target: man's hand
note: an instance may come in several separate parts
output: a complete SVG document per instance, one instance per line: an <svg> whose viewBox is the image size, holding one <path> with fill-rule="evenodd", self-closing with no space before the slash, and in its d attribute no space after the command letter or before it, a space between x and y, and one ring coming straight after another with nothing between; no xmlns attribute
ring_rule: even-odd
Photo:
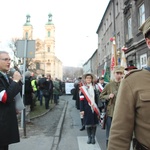
<svg viewBox="0 0 150 150"><path fill-rule="evenodd" d="M80 115L84 116L84 111L82 111L81 110Z"/></svg>
<svg viewBox="0 0 150 150"><path fill-rule="evenodd" d="M114 98L114 94L112 92L109 96L109 100L110 99Z"/></svg>
<svg viewBox="0 0 150 150"><path fill-rule="evenodd" d="M21 74L17 71L15 71L13 75L13 80L17 82L21 80Z"/></svg>

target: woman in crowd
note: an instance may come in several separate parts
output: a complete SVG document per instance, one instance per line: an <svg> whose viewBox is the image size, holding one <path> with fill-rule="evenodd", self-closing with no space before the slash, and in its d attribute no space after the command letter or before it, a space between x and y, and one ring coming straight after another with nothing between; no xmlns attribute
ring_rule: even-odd
<svg viewBox="0 0 150 150"><path fill-rule="evenodd" d="M97 98L95 87L93 84L96 78L94 74L89 73L84 75L83 75L82 79L85 80L85 85L81 86L80 89L81 93L80 94L80 112L84 119L84 123L87 129L87 131L88 139L87 144L91 144L89 143L95 144L95 137L97 125L99 121L98 122L100 115L99 110L97 106L97 101L99 101L95 98Z"/></svg>

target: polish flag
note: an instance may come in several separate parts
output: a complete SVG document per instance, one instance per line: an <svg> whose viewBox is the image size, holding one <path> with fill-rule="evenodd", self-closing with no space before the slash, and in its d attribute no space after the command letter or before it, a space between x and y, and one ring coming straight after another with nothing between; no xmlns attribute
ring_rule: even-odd
<svg viewBox="0 0 150 150"><path fill-rule="evenodd" d="M117 64L117 58L116 49L116 45L115 38L111 38L112 40L112 46L111 59L110 72L111 70L110 80L114 80L114 68Z"/></svg>

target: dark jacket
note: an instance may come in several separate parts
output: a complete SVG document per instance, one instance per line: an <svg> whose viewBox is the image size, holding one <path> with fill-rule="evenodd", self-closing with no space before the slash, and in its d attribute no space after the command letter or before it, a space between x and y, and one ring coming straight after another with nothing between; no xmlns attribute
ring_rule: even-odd
<svg viewBox="0 0 150 150"><path fill-rule="evenodd" d="M43 83L44 87L43 85L44 89L43 90L47 90L49 92L49 96L46 97L50 97L53 93L53 88L54 86L52 80L47 80ZM44 93L43 95L45 96ZM44 92L45 91L43 91L43 92Z"/></svg>
<svg viewBox="0 0 150 150"><path fill-rule="evenodd" d="M10 83L8 83L4 76L0 73L0 94L2 94L2 91L5 90L7 95L6 103L0 102L0 146L4 145L8 145L12 143L15 143L20 141L19 137L18 124L16 114L15 103L14 98L17 94L17 93L21 92L21 88L22 86L21 82L15 82L10 79L9 80Z"/></svg>
<svg viewBox="0 0 150 150"><path fill-rule="evenodd" d="M76 100L75 105L76 103L76 107L79 111L80 107L80 103L79 92L79 84L77 84L74 89L73 98L71 99Z"/></svg>
<svg viewBox="0 0 150 150"><path fill-rule="evenodd" d="M33 89L31 83L31 78L29 77L25 77L25 105L31 105L32 103L32 99L33 101L32 97Z"/></svg>
<svg viewBox="0 0 150 150"><path fill-rule="evenodd" d="M47 78L43 77L39 79L38 84L40 90L43 90L44 88L44 84L46 80L46 79Z"/></svg>
<svg viewBox="0 0 150 150"><path fill-rule="evenodd" d="M84 100L80 100L80 111L84 111L84 124L87 125L94 125L98 124L98 117L96 113L95 112L93 113L90 106L89 107L88 101L87 101L85 96L84 95ZM97 99L96 92L94 89L95 95L95 102L97 105ZM79 94L82 95L83 95L83 93Z"/></svg>

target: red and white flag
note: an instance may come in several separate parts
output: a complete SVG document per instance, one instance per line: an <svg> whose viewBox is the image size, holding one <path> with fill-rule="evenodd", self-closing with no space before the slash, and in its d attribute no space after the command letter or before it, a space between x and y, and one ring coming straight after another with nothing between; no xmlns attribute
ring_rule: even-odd
<svg viewBox="0 0 150 150"><path fill-rule="evenodd" d="M114 36L112 39L111 37L112 44L112 48L111 57L111 61L110 72L111 70L110 80L114 80L114 68L117 64L117 59L116 48L116 44Z"/></svg>
<svg viewBox="0 0 150 150"><path fill-rule="evenodd" d="M102 77L106 76L105 75L106 70L107 66L107 62L105 61L104 65L104 69L102 71Z"/></svg>

